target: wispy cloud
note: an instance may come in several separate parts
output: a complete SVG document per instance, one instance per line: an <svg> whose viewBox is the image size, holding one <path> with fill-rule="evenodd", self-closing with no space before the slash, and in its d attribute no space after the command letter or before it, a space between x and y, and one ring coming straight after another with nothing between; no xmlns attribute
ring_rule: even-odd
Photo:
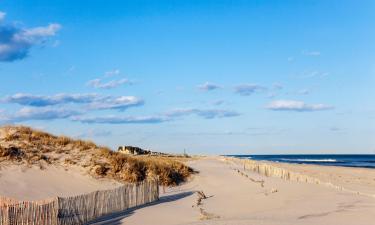
<svg viewBox="0 0 375 225"><path fill-rule="evenodd" d="M222 105L228 103L224 100L216 100L211 103L211 104L217 106Z"/></svg>
<svg viewBox="0 0 375 225"><path fill-rule="evenodd" d="M108 80L107 79L107 78L120 74L120 70L116 69L117 70L108 71L100 78L96 78L87 82L87 85L94 88L101 89L112 89L120 86L126 84L132 84L132 82L125 78L120 79Z"/></svg>
<svg viewBox="0 0 375 225"><path fill-rule="evenodd" d="M77 122L92 124L96 123L101 124L150 124L161 123L174 120L174 119L191 115L195 115L206 119L223 118L239 116L240 114L234 111L229 110L211 109L175 109L161 114L145 116L131 116L115 115L93 116L86 116L87 110L77 110L57 107L52 107L25 107L10 115L0 110L0 122L17 122L35 120L44 120L67 119Z"/></svg>
<svg viewBox="0 0 375 225"><path fill-rule="evenodd" d="M257 92L266 90L267 88L257 84L242 84L235 86L235 93L239 94L243 96L249 96Z"/></svg>
<svg viewBox="0 0 375 225"><path fill-rule="evenodd" d="M113 109L124 110L130 107L139 106L143 105L144 104L144 100L134 96L122 96L113 98L115 97L102 98L101 100L92 102L89 106L89 108L94 109L99 109L103 110L104 109Z"/></svg>
<svg viewBox="0 0 375 225"><path fill-rule="evenodd" d="M107 137L113 134L112 133L111 131L102 130L90 129L77 135L75 136L78 138L85 138L102 137Z"/></svg>
<svg viewBox="0 0 375 225"><path fill-rule="evenodd" d="M2 22L4 19L6 14L4 12L0 12L0 61L7 62L23 59L27 57L31 48L36 45L40 45L44 43L49 37L55 36L57 32L61 29L61 25L56 23L52 23L46 26L35 27L31 28L21 28L14 25L7 25Z"/></svg>
<svg viewBox="0 0 375 225"><path fill-rule="evenodd" d="M99 89L110 89L115 88L121 85L130 83L130 81L129 80L125 78L117 80L112 80L107 82L103 82L103 80L99 78L91 80L86 84L89 86Z"/></svg>
<svg viewBox="0 0 375 225"><path fill-rule="evenodd" d="M285 87L280 83L275 83L272 85L272 89L277 90L281 90Z"/></svg>
<svg viewBox="0 0 375 225"><path fill-rule="evenodd" d="M124 110L130 107L140 106L144 104L144 100L140 98L133 96L121 96L117 97L113 96L103 96L96 94L60 94L48 96L27 94L21 93L17 93L17 94L0 99L0 103L20 104L26 106L41 107L57 105L72 104L83 104L87 109L104 110L109 109L113 109Z"/></svg>
<svg viewBox="0 0 375 225"><path fill-rule="evenodd" d="M149 124L160 123L164 122L168 120L168 118L161 116L124 116L110 115L108 116L87 117L76 117L71 120L90 124L96 123L103 124Z"/></svg>
<svg viewBox="0 0 375 225"><path fill-rule="evenodd" d="M299 78L324 78L328 76L329 74L328 72L314 71L308 71L304 72L301 76L300 74Z"/></svg>
<svg viewBox="0 0 375 225"><path fill-rule="evenodd" d="M39 41L41 37L42 38L46 37L53 36L57 33L57 31L61 29L61 25L60 24L52 23L47 26L43 27L37 27L26 29L25 28L21 34L17 34L16 38L17 38L20 40L27 40L32 42Z"/></svg>
<svg viewBox="0 0 375 225"><path fill-rule="evenodd" d="M308 56L315 56L316 57L321 55L321 52L319 51L302 51L302 54Z"/></svg>
<svg viewBox="0 0 375 225"><path fill-rule="evenodd" d="M330 127L329 130L333 132L343 132L346 130L339 127L333 126L334 127Z"/></svg>
<svg viewBox="0 0 375 225"><path fill-rule="evenodd" d="M105 72L104 77L111 77L117 75L121 74L120 73L120 70L119 69L116 69L112 70Z"/></svg>
<svg viewBox="0 0 375 225"><path fill-rule="evenodd" d="M98 95L94 94L59 94L51 96L35 95L23 93L18 93L11 96L7 96L1 99L0 98L0 103L14 103L22 105L29 106L41 107L61 104L76 103L90 103L98 99Z"/></svg>
<svg viewBox="0 0 375 225"><path fill-rule="evenodd" d="M24 94L20 93L12 96L7 96L0 99L0 103L17 104L24 106L21 110L17 111L12 114L6 114L4 111L0 112L0 118L1 122L8 121L47 120L60 119L68 119L85 123L98 123L119 124L142 123L159 123L173 120L177 118L193 115L206 119L233 117L241 115L233 110L213 109L206 109L192 108L176 109L155 115L139 116L108 115L94 116L86 116L90 113L95 113L96 110L114 110L123 111L131 107L140 106L144 104L143 100L134 96L104 96L96 94L71 94L41 95Z"/></svg>
<svg viewBox="0 0 375 225"><path fill-rule="evenodd" d="M91 117L85 116L77 116L70 118L74 121L91 124L97 123L100 124L153 124L166 122L171 121L178 117L182 117L192 115L196 115L205 119L223 118L228 117L232 117L240 115L239 113L232 111L213 109L206 110L204 109L175 109L159 115L143 116L124 116L118 115L96 116Z"/></svg>
<svg viewBox="0 0 375 225"><path fill-rule="evenodd" d="M302 101L288 100L275 100L277 101L273 101L266 106L267 109L278 111L289 111L304 112L315 111L330 110L335 108L332 106L327 105L323 104L306 104L306 103Z"/></svg>
<svg viewBox="0 0 375 225"><path fill-rule="evenodd" d="M210 91L218 89L219 89L223 88L221 86L214 83L207 82L203 84L197 86L198 88L199 89L203 91Z"/></svg>
<svg viewBox="0 0 375 225"><path fill-rule="evenodd" d="M306 89L302 89L298 91L297 90L297 94L302 95L306 95L310 94L310 90Z"/></svg>
<svg viewBox="0 0 375 225"><path fill-rule="evenodd" d="M80 115L82 112L75 110L59 108L43 107L44 108L25 107L10 115L4 114L2 115L0 119L6 122L18 122L34 120L49 120L62 119L71 118L69 117Z"/></svg>
<svg viewBox="0 0 375 225"><path fill-rule="evenodd" d="M1 11L0 12L0 23L5 19L6 13Z"/></svg>
<svg viewBox="0 0 375 225"><path fill-rule="evenodd" d="M177 117L191 115L196 115L202 117L206 119L220 118L231 117L239 116L241 114L239 113L231 110L211 109L202 109L192 108L189 108L185 109L175 109L170 111L166 113L166 116L171 117Z"/></svg>

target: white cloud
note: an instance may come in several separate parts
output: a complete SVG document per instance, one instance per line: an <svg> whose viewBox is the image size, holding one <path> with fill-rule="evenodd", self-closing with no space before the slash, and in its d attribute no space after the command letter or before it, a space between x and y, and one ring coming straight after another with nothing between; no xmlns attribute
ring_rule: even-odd
<svg viewBox="0 0 375 225"><path fill-rule="evenodd" d="M88 108L95 109L115 109L124 110L130 107L139 106L144 104L143 100L137 97L133 96L119 96L121 97L116 97L104 98L99 101L95 101L90 104Z"/></svg>
<svg viewBox="0 0 375 225"><path fill-rule="evenodd" d="M5 19L6 15L6 13L1 11L0 12L0 23Z"/></svg>
<svg viewBox="0 0 375 225"><path fill-rule="evenodd" d="M339 127L333 126L334 127L330 127L329 130L333 132L344 132L345 130Z"/></svg>
<svg viewBox="0 0 375 225"><path fill-rule="evenodd" d="M102 137L106 137L112 135L112 132L110 131L102 130L92 129L88 129L88 130L77 135L75 136L78 138L87 138Z"/></svg>
<svg viewBox="0 0 375 225"><path fill-rule="evenodd" d="M114 80L105 81L107 78L120 74L120 70L116 69L114 70L105 72L105 74L100 78L96 78L87 82L87 85L94 88L101 89L111 89L115 88L124 84L132 84L132 82L125 78Z"/></svg>
<svg viewBox="0 0 375 225"><path fill-rule="evenodd" d="M159 123L164 122L168 120L168 118L160 116L122 116L110 115L108 116L88 117L76 117L71 120L90 124L94 123L105 124L148 124Z"/></svg>
<svg viewBox="0 0 375 225"><path fill-rule="evenodd" d="M182 117L192 115L196 115L205 119L223 118L228 117L232 117L240 115L239 113L232 111L228 110L208 109L197 109L177 109L169 111L166 113L157 115L145 116L127 116L117 115L95 116L91 117L83 116L78 116L72 117L72 121L76 121L79 122L92 124L96 123L103 124L148 124L161 123L171 121L178 117Z"/></svg>
<svg viewBox="0 0 375 225"><path fill-rule="evenodd" d="M103 82L103 80L99 78L91 80L86 84L89 86L99 89L110 89L115 88L121 85L126 84L131 82L127 79L113 80L107 82Z"/></svg>
<svg viewBox="0 0 375 225"><path fill-rule="evenodd" d="M4 61L8 62L22 59L28 56L30 50L33 46L38 45L42 45L48 38L56 35L57 31L61 29L61 25L56 23L52 23L47 26L42 27L26 28L20 28L13 25L0 24L0 61ZM3 12L0 16L4 19L5 15ZM1 22L1 17L0 21Z"/></svg>
<svg viewBox="0 0 375 225"><path fill-rule="evenodd" d="M285 87L280 83L274 83L272 86L273 89L277 90L281 90Z"/></svg>
<svg viewBox="0 0 375 225"><path fill-rule="evenodd" d="M1 120L8 122L18 122L34 120L46 120L63 119L67 118L81 114L81 111L60 108L42 107L44 108L25 107L23 108L22 108L16 112L10 115L4 115L0 117L0 121Z"/></svg>
<svg viewBox="0 0 375 225"><path fill-rule="evenodd" d="M302 54L308 56L315 56L316 57L321 55L321 52L317 51L303 51Z"/></svg>
<svg viewBox="0 0 375 225"><path fill-rule="evenodd" d="M275 100L277 101L272 101L266 108L271 110L280 111L293 111L302 112L315 111L330 110L334 108L335 107L323 104L307 104L302 101L286 100Z"/></svg>
<svg viewBox="0 0 375 225"><path fill-rule="evenodd" d="M234 111L230 110L210 109L205 109L189 108L185 108L183 109L175 109L168 112L165 114L169 117L177 117L191 115L193 114L202 117L206 119L220 118L231 117L239 116L240 114Z"/></svg>
<svg viewBox="0 0 375 225"><path fill-rule="evenodd" d="M328 76L329 74L328 72L314 71L307 71L303 73L300 77L301 78L324 78Z"/></svg>
<svg viewBox="0 0 375 225"><path fill-rule="evenodd" d="M216 106L222 105L228 102L224 101L225 100L215 100L217 101L213 101L212 104Z"/></svg>
<svg viewBox="0 0 375 225"><path fill-rule="evenodd" d="M257 92L266 90L267 88L264 87L260 85L256 84L241 84L236 86L235 87L235 93L239 94L243 96L248 96L253 94Z"/></svg>
<svg viewBox="0 0 375 225"><path fill-rule="evenodd" d="M76 103L90 103L97 100L99 96L95 94L64 94L64 93L51 96L35 95L23 93L18 93L11 96L7 96L1 99L0 98L0 103L14 103L27 106L41 107L61 104Z"/></svg>
<svg viewBox="0 0 375 225"><path fill-rule="evenodd" d="M5 97L0 99L0 103L15 104L26 106L11 114L7 114L3 111L0 111L0 122L6 122L36 120L68 119L85 123L103 123L115 124L138 123L159 123L173 120L177 118L193 115L206 119L233 117L241 115L233 110L213 109L186 108L170 110L164 113L154 115L142 116L105 115L88 117L87 114L99 110L117 110L122 111L132 107L140 106L144 104L143 100L134 96L104 96L96 94L69 94L45 95L36 95L19 93L14 95Z"/></svg>
<svg viewBox="0 0 375 225"><path fill-rule="evenodd" d="M120 74L120 70L119 69L115 69L110 71L105 72L104 77L109 77Z"/></svg>
<svg viewBox="0 0 375 225"><path fill-rule="evenodd" d="M297 94L302 95L306 95L310 94L310 90L306 89L302 89L298 91L297 90Z"/></svg>
<svg viewBox="0 0 375 225"><path fill-rule="evenodd" d="M222 87L216 84L208 82L205 83L200 85L198 85L198 89L205 91L211 91L213 90L222 88Z"/></svg>
<svg viewBox="0 0 375 225"><path fill-rule="evenodd" d="M101 110L112 109L124 110L130 107L139 106L144 104L143 100L137 97L133 96L104 96L96 94L60 94L48 96L27 94L21 93L17 93L17 94L0 99L0 103L20 104L26 106L41 107L57 105L76 104L83 104L83 106L89 109Z"/></svg>
<svg viewBox="0 0 375 225"><path fill-rule="evenodd" d="M19 34L17 34L15 38L25 39L33 41L34 39L34 42L36 38L52 36L56 35L56 32L61 29L61 25L56 23L52 23L47 26L43 27L36 27L34 28L26 29L22 32Z"/></svg>

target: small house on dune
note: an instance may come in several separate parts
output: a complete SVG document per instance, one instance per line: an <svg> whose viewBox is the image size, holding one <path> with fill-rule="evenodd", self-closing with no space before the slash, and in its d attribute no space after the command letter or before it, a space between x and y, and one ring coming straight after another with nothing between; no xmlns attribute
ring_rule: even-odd
<svg viewBox="0 0 375 225"><path fill-rule="evenodd" d="M129 155L150 155L152 153L151 151L142 149L142 148L130 146L121 146L118 148L118 152Z"/></svg>

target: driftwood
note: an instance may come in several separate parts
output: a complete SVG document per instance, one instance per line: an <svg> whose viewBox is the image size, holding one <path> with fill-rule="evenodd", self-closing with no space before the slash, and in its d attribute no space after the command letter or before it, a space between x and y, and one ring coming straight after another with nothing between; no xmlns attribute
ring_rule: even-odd
<svg viewBox="0 0 375 225"><path fill-rule="evenodd" d="M69 197L58 197L42 201L19 201L8 198L0 197L0 225L68 225L83 224L106 215L123 211L129 208L149 203L159 199L159 187L156 179L134 184L127 184L112 190L97 191L87 194Z"/></svg>
<svg viewBox="0 0 375 225"><path fill-rule="evenodd" d="M201 214L200 220L205 220L218 219L221 217L217 215L214 215L216 214L206 212L203 208L200 208L200 216Z"/></svg>
<svg viewBox="0 0 375 225"><path fill-rule="evenodd" d="M202 200L209 198L214 196L206 196L206 194L202 191L198 191L196 192L197 196L197 200L196 204L191 207L199 207L200 219L201 220L207 220L220 218L221 217L214 214L206 212L205 209L204 209L200 207L202 204Z"/></svg>
<svg viewBox="0 0 375 225"><path fill-rule="evenodd" d="M198 197L196 205L198 206L202 204L203 203L201 203L203 199L207 199L207 197L204 193L203 191L198 191L197 193Z"/></svg>
<svg viewBox="0 0 375 225"><path fill-rule="evenodd" d="M260 187L264 187L264 185L265 181L263 180L256 180L252 178L247 174L237 169L234 170L238 171L236 172L243 176L247 178L251 181L255 183L258 183L262 186ZM245 166L244 167L245 169Z"/></svg>

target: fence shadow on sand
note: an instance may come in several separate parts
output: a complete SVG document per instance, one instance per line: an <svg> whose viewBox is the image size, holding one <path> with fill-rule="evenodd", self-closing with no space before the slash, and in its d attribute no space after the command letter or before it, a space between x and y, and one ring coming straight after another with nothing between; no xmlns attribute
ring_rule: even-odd
<svg viewBox="0 0 375 225"><path fill-rule="evenodd" d="M176 201L192 195L196 192L190 191L189 191L181 193L175 194L160 197L158 201L153 202L138 206L125 210L125 211L104 216L88 223L88 225L120 225L122 224L121 220L134 214L135 211L146 207L157 205L170 202Z"/></svg>
<svg viewBox="0 0 375 225"><path fill-rule="evenodd" d="M80 195L67 197L56 197L40 201L20 201L0 196L0 225L71 225L86 224L93 220L118 213L153 202L158 201L159 197L159 192L158 179L154 180L146 180L142 182L130 184L124 184L114 189L108 190L102 190Z"/></svg>

